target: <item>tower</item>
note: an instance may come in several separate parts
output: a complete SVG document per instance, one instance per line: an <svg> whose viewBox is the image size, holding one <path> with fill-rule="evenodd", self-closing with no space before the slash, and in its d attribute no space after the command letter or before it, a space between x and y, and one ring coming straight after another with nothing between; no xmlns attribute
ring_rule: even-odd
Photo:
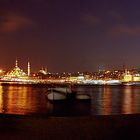
<svg viewBox="0 0 140 140"><path fill-rule="evenodd" d="M28 76L30 76L30 62L28 62L28 66L27 73L28 71Z"/></svg>
<svg viewBox="0 0 140 140"><path fill-rule="evenodd" d="M16 58L15 68L19 67L18 66L18 60Z"/></svg>

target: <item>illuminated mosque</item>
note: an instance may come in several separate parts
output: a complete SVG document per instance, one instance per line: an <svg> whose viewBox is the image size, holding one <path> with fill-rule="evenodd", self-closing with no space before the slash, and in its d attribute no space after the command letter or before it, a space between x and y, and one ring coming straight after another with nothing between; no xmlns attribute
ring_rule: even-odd
<svg viewBox="0 0 140 140"><path fill-rule="evenodd" d="M16 81L20 80L29 79L30 75L30 63L28 62L27 74L18 66L18 62L16 59L15 67L5 75L4 76L2 79L3 80L7 80L14 81L12 80Z"/></svg>

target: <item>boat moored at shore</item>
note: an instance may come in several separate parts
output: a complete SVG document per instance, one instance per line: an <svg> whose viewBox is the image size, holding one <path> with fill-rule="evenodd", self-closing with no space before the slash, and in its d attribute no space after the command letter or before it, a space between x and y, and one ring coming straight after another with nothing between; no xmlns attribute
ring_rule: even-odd
<svg viewBox="0 0 140 140"><path fill-rule="evenodd" d="M52 88L49 88L47 91L47 96L48 100L53 101L58 101L68 99L73 99L74 98L76 93L73 91L72 91L71 87L56 87Z"/></svg>

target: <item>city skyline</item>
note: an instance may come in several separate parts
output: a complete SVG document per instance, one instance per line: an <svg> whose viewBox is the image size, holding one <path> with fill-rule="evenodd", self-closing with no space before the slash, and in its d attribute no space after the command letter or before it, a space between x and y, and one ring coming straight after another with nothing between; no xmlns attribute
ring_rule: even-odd
<svg viewBox="0 0 140 140"><path fill-rule="evenodd" d="M140 13L139 6L140 2L136 0L132 1L121 0L113 1L109 0L105 1L102 0L98 1L97 0L79 1L70 0L66 1L62 0L58 1L40 0L30 0L26 1L10 0L1 0L0 5L0 12L1 16L0 21L0 43L1 47L0 64L0 68L10 69L13 65L17 57L24 69L28 60L32 63L32 69L35 71L42 67L47 67L52 72L60 72L67 71L65 72L88 71L97 71L101 65L107 69L122 69L123 65L129 68L139 68L140 64L139 59L140 43L139 39L140 33L140 22L139 17Z"/></svg>
<svg viewBox="0 0 140 140"><path fill-rule="evenodd" d="M100 73L100 72L102 73L103 72L107 73L105 72L114 72L112 71L116 72L121 71L125 73L132 71L134 71L138 73L140 72L140 68L134 68L136 67L131 68L131 69L127 67L124 65L119 69L109 69L105 68L102 64L101 67L98 67L98 70L94 71L88 71L90 70L84 71L55 71L55 72L47 70L50 68L46 67L43 67L43 66L39 68L36 68L36 72L34 69L32 69L32 64L29 60L25 62L27 63L23 65L23 64L21 61L19 64L19 59L16 58L15 62L11 65L13 66L8 69L3 68L5 67L2 68L1 66L0 71L5 73L6 72L11 71L13 69L17 68L21 69L20 68L27 73L28 77L29 76L31 72L31 70L33 74L34 73L42 71L49 73L47 74L51 73L49 74L53 73L56 74L54 73L59 74L57 73L61 74L65 74L64 73L68 74L68 73L70 74L71 73L75 74L73 73L77 74L76 73L80 75L80 74L93 73L98 73L96 72Z"/></svg>

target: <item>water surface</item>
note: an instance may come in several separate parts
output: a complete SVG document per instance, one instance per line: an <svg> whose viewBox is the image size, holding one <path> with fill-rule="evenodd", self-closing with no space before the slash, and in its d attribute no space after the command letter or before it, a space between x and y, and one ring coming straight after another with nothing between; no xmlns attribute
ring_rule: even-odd
<svg viewBox="0 0 140 140"><path fill-rule="evenodd" d="M50 116L54 115L61 116L94 115L106 115L129 114L133 114L140 113L140 86L83 86L75 87L76 92L79 93L86 93L91 95L91 100L86 102L84 101L80 101L75 99L71 101L63 102L54 104L49 102L46 97L45 94L47 94L47 87L43 87L23 86L2 86L1 84L0 89L0 113L7 114L19 114L34 115L32 114L41 115L46 115Z"/></svg>

